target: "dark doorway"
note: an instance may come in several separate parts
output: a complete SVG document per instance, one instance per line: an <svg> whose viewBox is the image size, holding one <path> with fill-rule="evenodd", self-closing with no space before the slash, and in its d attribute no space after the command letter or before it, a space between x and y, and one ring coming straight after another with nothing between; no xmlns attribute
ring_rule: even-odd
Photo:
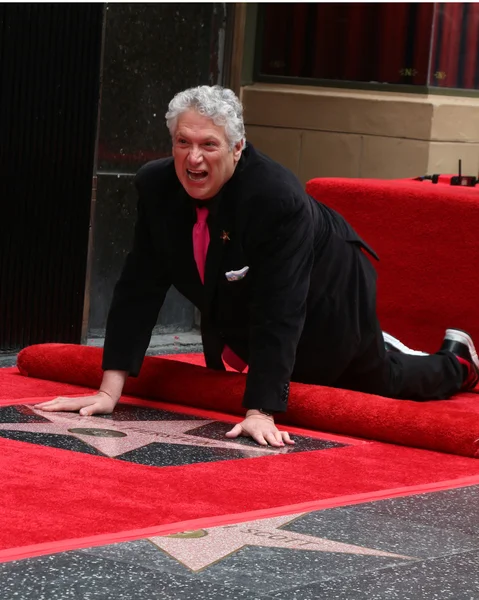
<svg viewBox="0 0 479 600"><path fill-rule="evenodd" d="M0 198L2 210L0 220L0 351L14 351L31 344L45 342L81 342L91 198L98 106L104 4L14 4L0 4Z"/></svg>

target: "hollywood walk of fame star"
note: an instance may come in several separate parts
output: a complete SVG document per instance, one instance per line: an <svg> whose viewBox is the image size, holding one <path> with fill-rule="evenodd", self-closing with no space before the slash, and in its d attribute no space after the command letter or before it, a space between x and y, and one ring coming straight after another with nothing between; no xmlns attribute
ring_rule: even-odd
<svg viewBox="0 0 479 600"><path fill-rule="evenodd" d="M260 456L273 453L283 453L284 449L274 450L240 444L226 439L222 440L217 440L193 434L195 429L214 422L213 420L185 420L117 421L113 418L106 420L100 417L83 417L76 413L60 412L56 413L44 412L31 407L32 412L48 420L48 422L36 423L0 423L0 431L15 431L73 436L93 447L98 451L109 457L115 457L153 443L172 444L210 448L220 448L240 450L245 457Z"/></svg>
<svg viewBox="0 0 479 600"><path fill-rule="evenodd" d="M307 551L338 553L384 557L409 560L414 558L383 551L284 530L280 528L304 515L304 513L299 515L289 515L232 525L182 533L168 536L149 538L153 544L194 572L200 571L226 558L246 546L257 546L273 548L284 548Z"/></svg>

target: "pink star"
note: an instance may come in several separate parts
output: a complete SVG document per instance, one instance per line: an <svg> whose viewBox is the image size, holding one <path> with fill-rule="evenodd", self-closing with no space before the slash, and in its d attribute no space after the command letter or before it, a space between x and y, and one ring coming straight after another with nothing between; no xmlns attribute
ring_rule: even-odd
<svg viewBox="0 0 479 600"><path fill-rule="evenodd" d="M174 444L210 448L220 448L240 450L245 457L251 457L283 452L288 449L275 450L252 446L246 446L226 439L222 440L216 440L188 433L200 427L214 422L213 420L117 421L113 418L108 420L100 417L83 417L76 413L59 412L55 413L47 413L31 408L34 413L48 419L49 423L0 423L0 430L63 435L69 435L81 440L109 457L115 457L152 443Z"/></svg>
<svg viewBox="0 0 479 600"><path fill-rule="evenodd" d="M245 546L256 546L282 548L316 552L330 552L407 559L412 559L410 557L321 538L280 529L282 527L303 515L288 515L256 521L221 527L212 528L182 533L169 536L149 538L151 542L175 559L191 570L197 572L229 556Z"/></svg>

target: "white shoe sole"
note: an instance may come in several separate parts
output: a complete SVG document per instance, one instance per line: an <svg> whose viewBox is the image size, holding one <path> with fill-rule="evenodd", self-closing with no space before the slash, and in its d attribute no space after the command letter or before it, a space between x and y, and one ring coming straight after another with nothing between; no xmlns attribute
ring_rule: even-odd
<svg viewBox="0 0 479 600"><path fill-rule="evenodd" d="M394 348L399 352L405 354L420 356L428 356L429 354L424 352L411 349L406 346L401 342L395 338L391 335L385 332L382 332L383 334L384 341L390 345Z"/></svg>
<svg viewBox="0 0 479 600"><path fill-rule="evenodd" d="M473 361L477 369L479 369L479 359L471 337L466 333L462 331L454 329L446 329L445 339L461 343L467 346L471 355Z"/></svg>

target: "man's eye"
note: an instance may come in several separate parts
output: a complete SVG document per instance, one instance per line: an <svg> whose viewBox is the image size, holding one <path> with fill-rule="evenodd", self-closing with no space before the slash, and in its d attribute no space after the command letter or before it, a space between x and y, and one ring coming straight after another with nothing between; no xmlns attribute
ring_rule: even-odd
<svg viewBox="0 0 479 600"><path fill-rule="evenodd" d="M187 141L185 139L179 138L177 141L178 144L182 145L186 145L187 143Z"/></svg>
<svg viewBox="0 0 479 600"><path fill-rule="evenodd" d="M209 141L211 142L206 142L205 145L207 147L216 147L216 144L217 143Z"/></svg>

